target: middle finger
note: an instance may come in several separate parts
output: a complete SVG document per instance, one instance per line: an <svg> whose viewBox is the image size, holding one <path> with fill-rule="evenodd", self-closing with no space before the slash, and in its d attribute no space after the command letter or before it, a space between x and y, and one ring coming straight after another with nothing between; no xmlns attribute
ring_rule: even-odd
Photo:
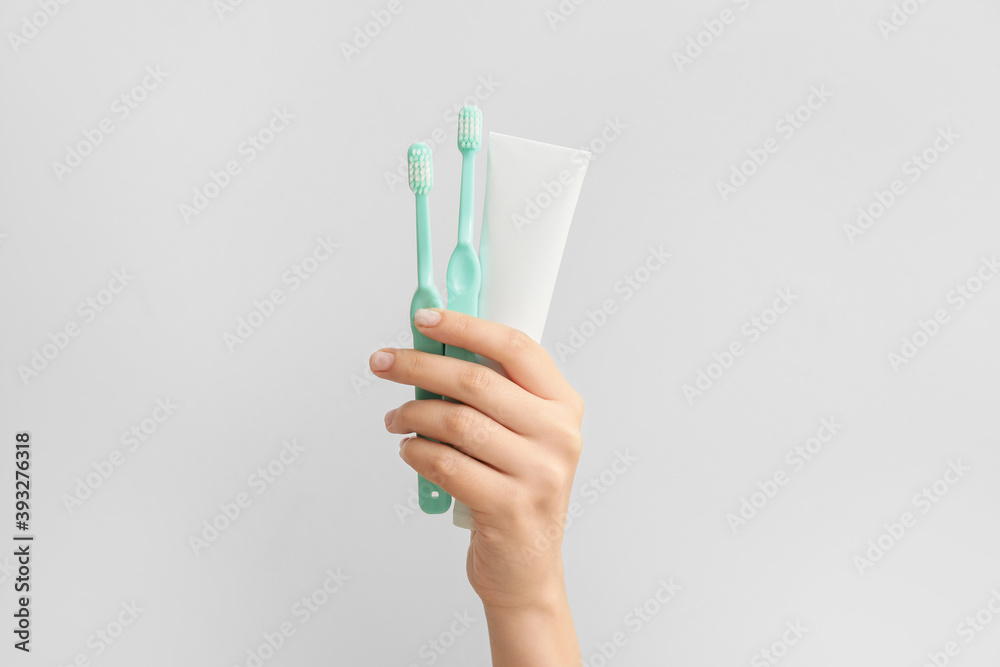
<svg viewBox="0 0 1000 667"><path fill-rule="evenodd" d="M432 393L451 398L471 406L515 433L526 434L531 428L533 420L537 421L537 413L544 409L545 400L530 393L490 368L467 361L408 349L383 348L371 356L370 363L371 370L378 376L396 382L422 388Z"/></svg>
<svg viewBox="0 0 1000 667"><path fill-rule="evenodd" d="M525 461L524 440L506 428L470 406L452 402L432 399L410 401L386 414L386 429L391 433L399 434L416 433L450 445L467 455L503 472L514 473L520 461Z"/></svg>

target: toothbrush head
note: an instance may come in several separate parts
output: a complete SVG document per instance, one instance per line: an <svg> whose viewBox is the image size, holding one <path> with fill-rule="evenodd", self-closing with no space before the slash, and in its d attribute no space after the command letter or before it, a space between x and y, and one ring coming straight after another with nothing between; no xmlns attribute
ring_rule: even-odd
<svg viewBox="0 0 1000 667"><path fill-rule="evenodd" d="M471 105L467 105L462 108L459 114L458 120L457 141L458 148L462 151L470 150L477 151L481 148L482 128L482 115L481 111L478 107Z"/></svg>
<svg viewBox="0 0 1000 667"><path fill-rule="evenodd" d="M413 143L408 150L408 180L411 191L416 195L425 195L429 193L433 185L432 153L430 148L425 143Z"/></svg>

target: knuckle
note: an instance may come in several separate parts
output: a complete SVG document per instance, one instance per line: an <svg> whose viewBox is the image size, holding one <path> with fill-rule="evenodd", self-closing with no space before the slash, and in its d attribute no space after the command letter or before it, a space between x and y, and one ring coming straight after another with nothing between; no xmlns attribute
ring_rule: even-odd
<svg viewBox="0 0 1000 667"><path fill-rule="evenodd" d="M470 364L462 370L458 379L460 387L468 393L475 394L479 394L487 392L493 385L494 381L494 372L483 366Z"/></svg>
<svg viewBox="0 0 1000 667"><path fill-rule="evenodd" d="M577 431L567 444L567 449L574 460L578 460L582 453L583 447L583 439L581 434Z"/></svg>
<svg viewBox="0 0 1000 667"><path fill-rule="evenodd" d="M428 462L428 473L427 478L431 481L439 485L443 485L454 477L457 467L456 459L452 452L443 447L437 447L438 451L432 454Z"/></svg>
<svg viewBox="0 0 1000 667"><path fill-rule="evenodd" d="M474 423L467 433L466 442L469 445L473 445L475 449L487 443L493 439L500 427L497 423L490 419L476 415Z"/></svg>
<svg viewBox="0 0 1000 667"><path fill-rule="evenodd" d="M522 354L533 348L536 343L526 334L520 330L511 328L506 332L505 341L506 349L512 353L518 354Z"/></svg>
<svg viewBox="0 0 1000 667"><path fill-rule="evenodd" d="M461 436L471 431L474 424L474 417L471 410L462 406L456 406L447 411L444 419L446 429L449 433Z"/></svg>
<svg viewBox="0 0 1000 667"><path fill-rule="evenodd" d="M421 367L420 355L411 350L407 350L398 352L398 357L401 357L402 363L400 369L405 377L412 377L418 374Z"/></svg>
<svg viewBox="0 0 1000 667"><path fill-rule="evenodd" d="M564 484L565 470L565 466L557 461L547 461L549 462L539 463L536 469L537 480L544 499L548 498L562 490Z"/></svg>
<svg viewBox="0 0 1000 667"><path fill-rule="evenodd" d="M393 426L398 429L404 429L412 427L417 416L417 412L420 408L420 402L414 400L410 400L399 406L393 420Z"/></svg>
<svg viewBox="0 0 1000 667"><path fill-rule="evenodd" d="M407 420L412 417L413 412L419 403L414 400L409 400L400 405L397 409L396 416L396 420Z"/></svg>
<svg viewBox="0 0 1000 667"><path fill-rule="evenodd" d="M452 320L451 325L453 331L456 336L460 338L464 338L468 335L473 322L472 318L468 316L458 316L452 311L446 311L450 319Z"/></svg>
<svg viewBox="0 0 1000 667"><path fill-rule="evenodd" d="M553 439L557 444L560 450L567 452L572 455L578 457L582 450L582 435L580 429L571 423L560 420L554 426Z"/></svg>

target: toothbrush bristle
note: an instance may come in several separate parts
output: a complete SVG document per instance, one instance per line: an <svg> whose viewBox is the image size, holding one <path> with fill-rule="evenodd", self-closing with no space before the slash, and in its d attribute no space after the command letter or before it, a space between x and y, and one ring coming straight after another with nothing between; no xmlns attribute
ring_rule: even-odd
<svg viewBox="0 0 1000 667"><path fill-rule="evenodd" d="M459 114L458 120L457 141L459 150L479 150L481 145L482 129L482 115L481 111L478 107L471 105L467 105L462 108Z"/></svg>
<svg viewBox="0 0 1000 667"><path fill-rule="evenodd" d="M425 143L414 143L408 150L408 180L411 191L416 195L427 195L431 189L433 184L432 155L431 150Z"/></svg>

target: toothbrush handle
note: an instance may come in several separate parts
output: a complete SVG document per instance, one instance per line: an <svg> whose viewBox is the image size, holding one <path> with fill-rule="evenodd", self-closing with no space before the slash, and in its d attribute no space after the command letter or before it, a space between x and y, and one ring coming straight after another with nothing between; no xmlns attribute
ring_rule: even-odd
<svg viewBox="0 0 1000 667"><path fill-rule="evenodd" d="M432 483L421 475L418 474L418 501L422 511L428 514L441 514L447 512L451 505L451 496L437 485ZM441 399L441 395L436 395L418 387L414 390L416 400ZM436 442L434 439L418 434L418 436Z"/></svg>
<svg viewBox="0 0 1000 667"><path fill-rule="evenodd" d="M430 231L428 199L426 195L418 195L415 199L417 223L417 255L418 285L432 285L434 281L433 272L433 258Z"/></svg>
<svg viewBox="0 0 1000 667"><path fill-rule="evenodd" d="M417 330L413 322L413 315L419 307L441 307L441 300L434 289L419 290L411 305L410 320L414 343L414 349L425 352L444 355L444 345L429 338ZM451 505L452 497L445 491L422 476L418 474L418 500L421 510L428 514L441 514L447 512ZM443 397L422 388L415 387L415 396L416 400L439 399ZM437 442L431 438L418 434L422 437Z"/></svg>
<svg viewBox="0 0 1000 667"><path fill-rule="evenodd" d="M463 160L459 209L458 242L471 244L473 240L474 206L475 163L475 153L470 151L463 151Z"/></svg>

